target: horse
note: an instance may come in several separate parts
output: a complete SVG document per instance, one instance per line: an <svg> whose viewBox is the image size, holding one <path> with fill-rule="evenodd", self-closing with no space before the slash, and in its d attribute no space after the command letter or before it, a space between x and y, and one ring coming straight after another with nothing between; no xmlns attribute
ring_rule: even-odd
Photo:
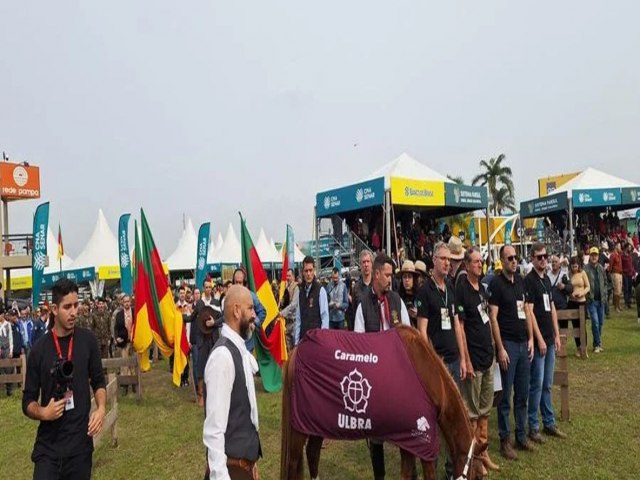
<svg viewBox="0 0 640 480"><path fill-rule="evenodd" d="M487 448L487 444L481 445L476 443L465 405L453 379L443 362L430 344L425 341L413 327L401 326L396 328L405 347L411 362L423 386L436 408L438 423L443 437L449 448L456 480L476 480L476 462L480 465L479 455ZM291 422L291 401L292 387L295 376L295 367L296 349L294 349L284 367L284 379L282 403L281 469L279 477L283 480L303 480L304 474L303 451L306 443L306 453L311 479L318 480L322 438L317 436L308 436L294 429ZM415 456L401 448L401 479L411 479ZM428 462L421 460L424 480L436 480L435 462Z"/></svg>

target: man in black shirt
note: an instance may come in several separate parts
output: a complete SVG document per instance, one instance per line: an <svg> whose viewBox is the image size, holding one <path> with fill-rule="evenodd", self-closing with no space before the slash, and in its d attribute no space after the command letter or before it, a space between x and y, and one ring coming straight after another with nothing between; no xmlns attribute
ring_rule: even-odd
<svg viewBox="0 0 640 480"><path fill-rule="evenodd" d="M532 320L525 307L526 299L524 281L516 272L518 260L515 250L511 245L504 245L500 250L500 257L503 268L501 274L495 276L489 285L490 297L490 316L493 336L496 346L501 373L503 394L498 407L498 424L502 455L509 460L516 460L517 456L510 439L510 427L509 416L511 408L510 402L512 388L514 393L514 402L516 447L525 450L534 450L526 435L527 403L529 393L530 365L533 355Z"/></svg>
<svg viewBox="0 0 640 480"><path fill-rule="evenodd" d="M106 398L105 379L102 369L99 343L92 331L74 327L78 309L78 286L68 279L61 279L53 286L51 307L55 322L51 334L43 336L33 347L28 358L25 387L23 395L22 408L25 415L40 422L31 459L35 463L33 480L84 480L91 478L93 445L92 438L101 431L105 415ZM90 383L94 393L97 409L90 414Z"/></svg>
<svg viewBox="0 0 640 480"><path fill-rule="evenodd" d="M531 318L534 336L536 340L534 346L534 356L530 369L530 379L528 409L529 438L537 443L544 443L544 438L539 431L539 423L538 410L542 414L544 433L564 439L565 434L558 430L556 425L552 401L552 390L556 352L560 347L560 341L556 309L553 301L551 281L546 273L548 257L544 243L536 242L531 246L531 260L533 268L525 278L526 298L526 307Z"/></svg>
<svg viewBox="0 0 640 480"><path fill-rule="evenodd" d="M466 404L472 427L479 444L484 444L488 442L488 418L493 404L494 390L494 350L488 311L488 296L484 287L480 282L483 264L480 249L473 247L465 252L464 256L465 270L466 274L459 277L455 285L456 296L455 301L459 319L466 341L467 371L472 373L461 383L461 392ZM480 457L483 469L500 469L490 458L486 449ZM482 469L481 474L486 475L486 471Z"/></svg>

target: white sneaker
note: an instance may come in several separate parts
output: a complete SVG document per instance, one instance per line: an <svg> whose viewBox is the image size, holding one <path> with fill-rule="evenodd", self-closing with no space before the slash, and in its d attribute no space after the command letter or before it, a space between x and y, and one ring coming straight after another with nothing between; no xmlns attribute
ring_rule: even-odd
<svg viewBox="0 0 640 480"><path fill-rule="evenodd" d="M595 347L594 349L594 353L596 353L597 354L602 352L602 351L601 347Z"/></svg>

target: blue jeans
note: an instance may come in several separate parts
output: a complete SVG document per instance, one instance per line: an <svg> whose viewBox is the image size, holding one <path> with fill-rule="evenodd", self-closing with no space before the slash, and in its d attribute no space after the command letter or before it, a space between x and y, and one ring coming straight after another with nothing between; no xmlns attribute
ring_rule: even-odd
<svg viewBox="0 0 640 480"><path fill-rule="evenodd" d="M539 425L538 408L542 414L543 426L548 427L555 425L555 418L552 400L552 389L554 373L555 357L555 344L551 343L547 345L546 355L542 356L537 346L534 351L534 357L530 369L530 382L528 406L528 414L529 428L530 432L535 432L539 431Z"/></svg>
<svg viewBox="0 0 640 480"><path fill-rule="evenodd" d="M510 426L509 417L511 406L511 394L513 389L514 414L515 418L515 430L516 440L522 443L526 442L527 402L529 394L530 366L527 349L527 342L502 341L509 358L509 364L506 371L501 369L501 374L503 394L498 407L498 418L499 436L502 442L510 437Z"/></svg>
<svg viewBox="0 0 640 480"><path fill-rule="evenodd" d="M601 338L604 321L604 312L605 310L603 302L594 300L593 300L588 303L588 307L589 315L591 319L592 327L593 343L593 347L601 347L602 343Z"/></svg>
<svg viewBox="0 0 640 480"><path fill-rule="evenodd" d="M343 321L333 322L335 321L330 321L329 324L331 330L340 330L344 329L344 319Z"/></svg>

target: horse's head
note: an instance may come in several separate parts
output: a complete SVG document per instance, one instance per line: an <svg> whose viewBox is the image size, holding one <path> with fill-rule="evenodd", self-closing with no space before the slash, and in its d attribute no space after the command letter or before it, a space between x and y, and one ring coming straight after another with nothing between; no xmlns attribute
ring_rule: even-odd
<svg viewBox="0 0 640 480"><path fill-rule="evenodd" d="M465 455L461 454L454 461L454 480L482 480L484 477L480 475L482 462L481 455L488 447L487 443L480 444L473 440L469 448L469 450Z"/></svg>

